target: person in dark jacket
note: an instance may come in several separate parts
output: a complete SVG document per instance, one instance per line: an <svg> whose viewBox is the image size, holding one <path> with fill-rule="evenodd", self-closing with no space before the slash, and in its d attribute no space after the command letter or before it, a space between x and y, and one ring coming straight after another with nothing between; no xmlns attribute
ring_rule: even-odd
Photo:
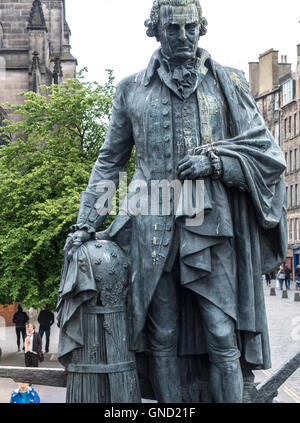
<svg viewBox="0 0 300 423"><path fill-rule="evenodd" d="M29 319L28 315L24 312L22 307L20 306L22 305L18 305L18 311L14 314L13 319L13 323L15 323L16 327L17 342L18 352L20 352L20 336L22 333L23 343L23 349L24 351L24 346L26 334L26 324L29 320Z"/></svg>
<svg viewBox="0 0 300 423"><path fill-rule="evenodd" d="M19 383L19 388L17 389L12 393L10 403L40 403L40 398L34 388L25 383Z"/></svg>
<svg viewBox="0 0 300 423"><path fill-rule="evenodd" d="M296 290L300 290L300 265L297 265L295 272L296 289Z"/></svg>
<svg viewBox="0 0 300 423"><path fill-rule="evenodd" d="M42 350L42 342L41 338L39 334L35 332L35 325L33 324L29 324L27 330L27 336L25 340L25 366L28 367L38 367L39 365L39 354Z"/></svg>
<svg viewBox="0 0 300 423"><path fill-rule="evenodd" d="M44 310L41 311L38 317L38 321L40 325L39 329L39 333L42 340L44 334L45 332L46 337L46 341L45 352L47 353L49 352L50 338L51 326L53 325L54 321L54 314L49 310L47 305L46 305Z"/></svg>
<svg viewBox="0 0 300 423"><path fill-rule="evenodd" d="M286 289L288 289L289 291L290 287L290 280L291 270L287 265L285 268L285 281Z"/></svg>
<svg viewBox="0 0 300 423"><path fill-rule="evenodd" d="M265 275L266 281L266 283L268 287L271 286L271 273L266 273Z"/></svg>

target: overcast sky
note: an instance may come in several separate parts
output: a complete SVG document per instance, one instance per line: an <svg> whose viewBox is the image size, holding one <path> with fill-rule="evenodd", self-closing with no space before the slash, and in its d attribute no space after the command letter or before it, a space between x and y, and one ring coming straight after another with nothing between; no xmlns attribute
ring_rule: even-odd
<svg viewBox="0 0 300 423"><path fill-rule="evenodd" d="M105 68L113 69L117 82L121 79L146 67L154 50L159 46L155 39L146 36L144 22L149 16L153 0L84 0L66 0L67 14L67 19L72 32L71 42L73 55L78 59L79 69L87 65L89 72L89 79L104 83L106 79ZM241 69L248 75L248 62L257 61L260 54L271 48L279 51L279 58L283 55L288 55L288 61L292 63L294 72L297 61L297 44L300 44L300 0L201 0L204 15L208 21L208 33L200 39L200 46L209 51L213 59L224 65L232 66Z"/></svg>

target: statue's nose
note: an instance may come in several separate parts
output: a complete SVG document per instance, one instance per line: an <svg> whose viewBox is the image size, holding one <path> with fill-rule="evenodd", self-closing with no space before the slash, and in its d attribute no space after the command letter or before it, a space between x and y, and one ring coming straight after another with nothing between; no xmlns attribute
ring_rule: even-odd
<svg viewBox="0 0 300 423"><path fill-rule="evenodd" d="M185 41L187 37L186 36L186 31L184 26L182 26L181 28L180 26L179 38L181 41Z"/></svg>

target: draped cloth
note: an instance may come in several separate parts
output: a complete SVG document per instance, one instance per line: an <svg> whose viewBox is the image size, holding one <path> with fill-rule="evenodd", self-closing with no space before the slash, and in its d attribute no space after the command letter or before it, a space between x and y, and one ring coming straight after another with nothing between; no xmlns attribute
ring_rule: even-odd
<svg viewBox="0 0 300 423"><path fill-rule="evenodd" d="M59 301L57 307L57 320L60 330L58 356L63 365L67 365L69 361L68 355L76 349L83 347L84 343L83 330L83 321L82 317L83 310L82 306L93 299L97 294L97 289L91 262L87 247L83 244L74 251L72 261L68 260L67 255L65 255L59 292Z"/></svg>

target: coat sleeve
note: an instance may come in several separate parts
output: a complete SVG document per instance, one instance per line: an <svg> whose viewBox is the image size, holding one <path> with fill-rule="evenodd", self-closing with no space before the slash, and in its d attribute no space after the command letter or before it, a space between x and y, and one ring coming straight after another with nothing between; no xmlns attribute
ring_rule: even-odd
<svg viewBox="0 0 300 423"><path fill-rule="evenodd" d="M109 213L108 206L114 196L119 184L119 173L123 171L125 166L130 158L134 143L133 139L131 122L127 112L128 111L126 98L126 94L130 87L131 83L131 78L127 78L121 82L117 87L113 107L112 116L106 138L92 172L87 189L81 195L80 209L77 222L73 229L85 229L93 233L103 222Z"/></svg>
<svg viewBox="0 0 300 423"><path fill-rule="evenodd" d="M37 392L32 388L32 392L34 399L34 403L40 403L40 398Z"/></svg>
<svg viewBox="0 0 300 423"><path fill-rule="evenodd" d="M10 403L16 403L16 394L14 391L11 396Z"/></svg>
<svg viewBox="0 0 300 423"><path fill-rule="evenodd" d="M37 351L35 352L41 352L42 350L42 340L39 334L40 333L35 332L36 341Z"/></svg>

